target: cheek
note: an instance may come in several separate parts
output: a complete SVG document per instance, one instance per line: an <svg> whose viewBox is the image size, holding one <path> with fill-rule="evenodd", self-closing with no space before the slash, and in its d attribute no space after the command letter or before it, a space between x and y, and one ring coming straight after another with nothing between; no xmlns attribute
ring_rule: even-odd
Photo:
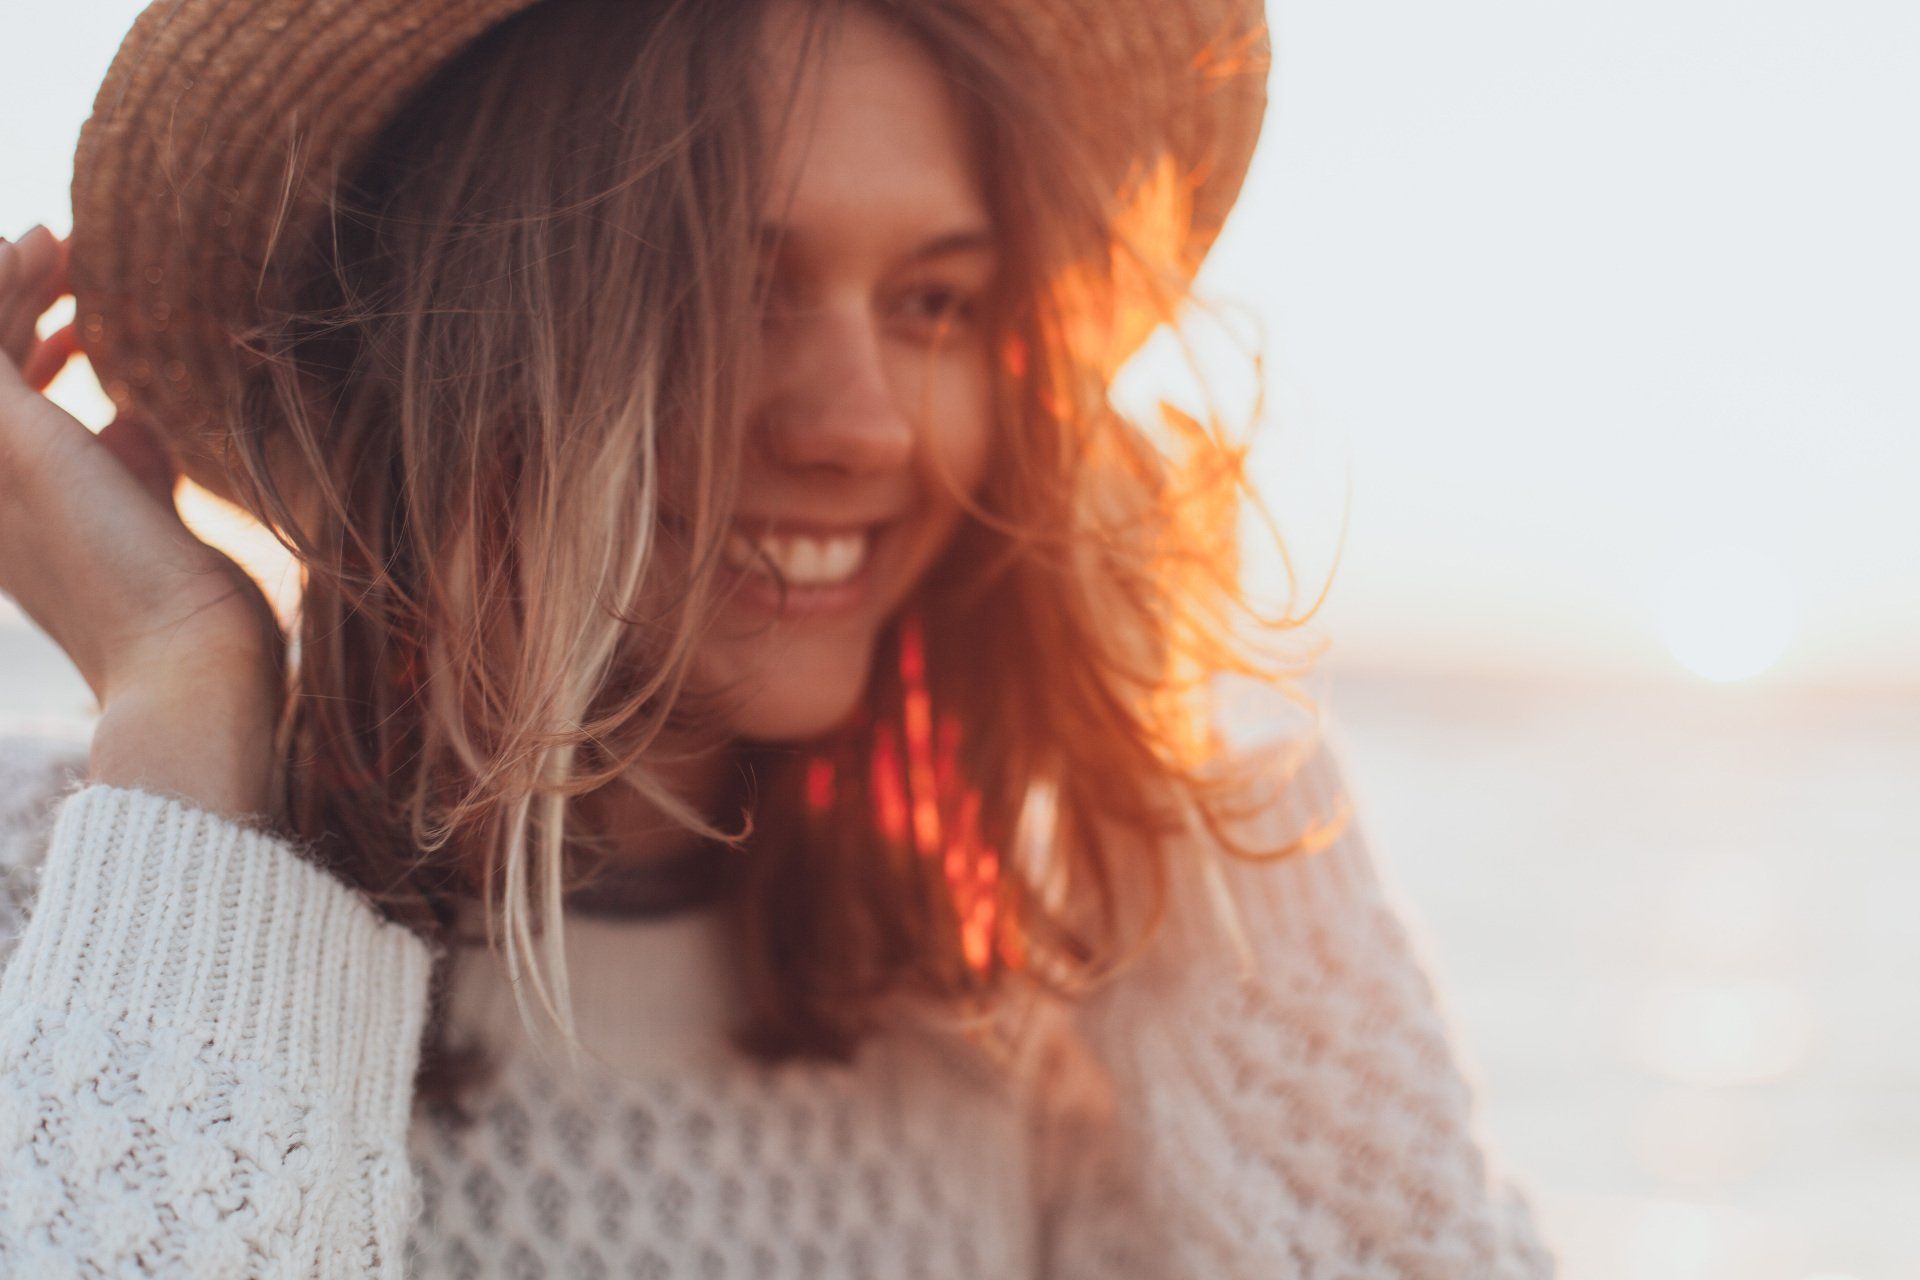
<svg viewBox="0 0 1920 1280"><path fill-rule="evenodd" d="M903 543L892 587L883 597L887 612L899 604L916 585L923 583L967 516L968 507L977 500L995 452L990 389L985 371L956 360L946 364L925 385L928 393L915 418L916 513Z"/></svg>
<svg viewBox="0 0 1920 1280"><path fill-rule="evenodd" d="M937 382L921 427L928 472L936 491L930 496L945 506L959 506L959 495L976 495L991 463L994 443L991 384L983 359L956 361Z"/></svg>

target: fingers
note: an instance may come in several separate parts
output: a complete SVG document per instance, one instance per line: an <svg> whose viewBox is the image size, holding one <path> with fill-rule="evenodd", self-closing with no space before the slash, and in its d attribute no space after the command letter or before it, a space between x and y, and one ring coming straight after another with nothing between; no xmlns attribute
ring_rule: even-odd
<svg viewBox="0 0 1920 1280"><path fill-rule="evenodd" d="M40 341L26 363L22 375L28 386L37 391L44 391L70 360L78 351L77 331L72 323L68 323Z"/></svg>
<svg viewBox="0 0 1920 1280"><path fill-rule="evenodd" d="M20 248L0 237L0 380L19 373L25 359L24 353L16 354L8 336L17 328L22 275L25 269Z"/></svg>
<svg viewBox="0 0 1920 1280"><path fill-rule="evenodd" d="M68 245L43 226L36 226L15 243L0 242L0 352L23 373L37 342L36 327L42 314L68 291Z"/></svg>

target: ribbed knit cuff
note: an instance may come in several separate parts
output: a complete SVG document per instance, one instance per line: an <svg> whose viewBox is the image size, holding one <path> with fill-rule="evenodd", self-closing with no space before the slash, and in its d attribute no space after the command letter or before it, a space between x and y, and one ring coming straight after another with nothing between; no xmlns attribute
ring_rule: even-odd
<svg viewBox="0 0 1920 1280"><path fill-rule="evenodd" d="M345 1108L350 1125L362 1135L404 1130L424 1023L431 949L423 939L383 917L344 882L304 859L284 840L170 797L97 783L72 792L60 804L29 923L0 986L0 1001L141 1021L203 1036L209 1056L283 1069L290 1087L315 1090Z"/></svg>

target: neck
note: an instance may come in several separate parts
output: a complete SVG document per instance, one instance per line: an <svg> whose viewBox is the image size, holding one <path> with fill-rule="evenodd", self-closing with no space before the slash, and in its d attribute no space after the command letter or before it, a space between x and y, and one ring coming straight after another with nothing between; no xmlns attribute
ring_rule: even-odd
<svg viewBox="0 0 1920 1280"><path fill-rule="evenodd" d="M568 908L596 915L661 915L714 901L724 887L731 850L687 830L657 802L622 777L582 797L575 804L581 821L605 860L591 881L568 894ZM738 769L731 750L718 748L672 763L656 776L676 798L691 806L722 830L731 830L739 821Z"/></svg>

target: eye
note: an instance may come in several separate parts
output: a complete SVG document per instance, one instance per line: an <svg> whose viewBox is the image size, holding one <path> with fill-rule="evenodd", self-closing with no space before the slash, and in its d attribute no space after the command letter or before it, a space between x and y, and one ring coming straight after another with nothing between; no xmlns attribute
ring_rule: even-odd
<svg viewBox="0 0 1920 1280"><path fill-rule="evenodd" d="M893 307L894 314L901 326L911 336L929 340L971 326L978 318L980 300L977 291L946 282L932 282L908 288L898 296Z"/></svg>

